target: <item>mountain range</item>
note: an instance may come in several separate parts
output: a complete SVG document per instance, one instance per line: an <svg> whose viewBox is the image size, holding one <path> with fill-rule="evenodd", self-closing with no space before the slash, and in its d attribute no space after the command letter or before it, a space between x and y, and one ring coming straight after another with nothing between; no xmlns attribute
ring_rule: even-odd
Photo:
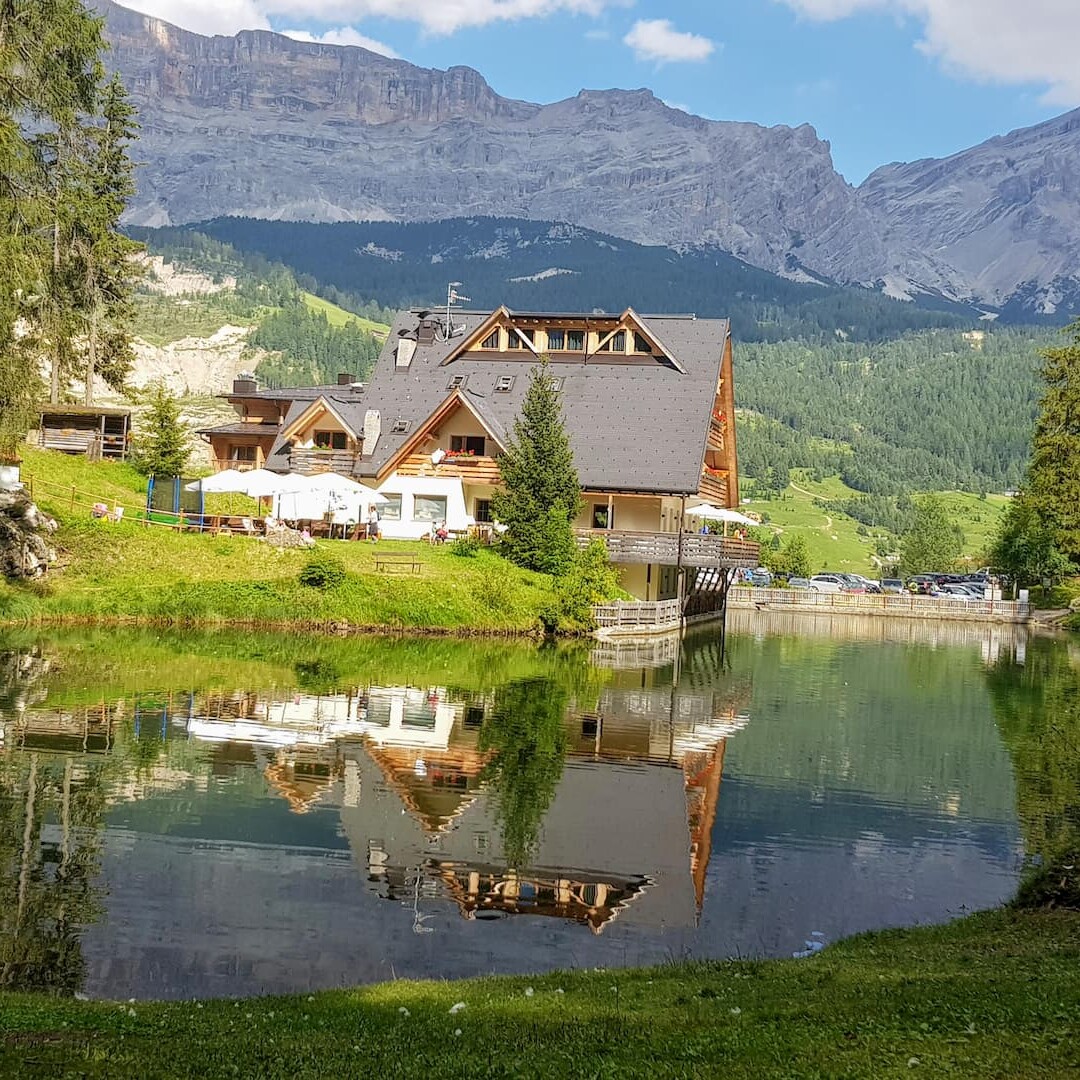
<svg viewBox="0 0 1080 1080"><path fill-rule="evenodd" d="M787 279L865 286L903 299L921 295L980 305L987 312L1061 318L1080 311L1080 111L988 141L946 159L886 165L854 188L834 168L829 145L807 124L795 128L703 119L666 105L647 90L584 90L569 100L543 105L503 98L473 69L428 70L358 48L297 41L268 31L244 31L232 37L203 37L103 0L92 0L106 20L110 64L119 70L141 114L138 190L128 218L134 225L167 226L224 217L323 222L411 222L482 215L568 222L640 243L678 249L713 248Z"/></svg>

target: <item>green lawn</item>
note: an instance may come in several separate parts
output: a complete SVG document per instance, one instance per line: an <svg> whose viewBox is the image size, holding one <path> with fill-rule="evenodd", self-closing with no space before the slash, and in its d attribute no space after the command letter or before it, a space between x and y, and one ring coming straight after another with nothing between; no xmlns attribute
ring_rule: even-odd
<svg viewBox="0 0 1080 1080"><path fill-rule="evenodd" d="M431 547L424 541L384 541L379 545L357 542L319 541L315 550L331 553L344 564L349 576L336 588L318 589L300 585L297 575L309 556L304 550L278 550L249 537L181 532L132 520L145 504L145 480L127 463L92 463L83 458L25 448L22 476L33 483L34 498L62 524L55 538L61 561L41 583L19 586L0 582L0 621L125 619L185 624L220 621L327 628L334 626L403 628L521 633L538 629L540 612L553 601L552 579L520 569L487 549L468 559L454 553L452 546ZM375 572L375 554L395 550L414 551L422 566L418 574ZM125 506L125 518L119 523L90 519L89 507L96 501ZM240 510L253 514L255 503L237 496L221 498L247 502ZM224 506L208 505L208 510L227 510Z"/></svg>
<svg viewBox="0 0 1080 1080"><path fill-rule="evenodd" d="M448 1077L452 1076L611 1077L1037 1077L1076 1075L1080 1068L1080 916L1073 912L1027 913L1000 910L939 927L868 934L839 943L806 960L682 964L642 970L573 971L533 977L441 982L398 981L356 989L280 998L176 1003L94 1003L19 994L0 994L0 1073L25 1077Z"/></svg>
<svg viewBox="0 0 1080 1080"><path fill-rule="evenodd" d="M793 481L779 500L752 499L744 508L769 517L768 526L774 533L779 532L784 544L793 535L801 535L806 539L814 572L827 569L849 571L877 577L882 574L871 559L877 549L874 537L858 535L859 522L845 514L828 511L815 504L815 500L838 500L856 497L859 493L849 488L835 475L817 483L796 471ZM985 565L985 554L1009 498L1002 495L988 495L985 500L975 494L958 492L940 493L951 515L963 529L965 537L964 553L974 568Z"/></svg>

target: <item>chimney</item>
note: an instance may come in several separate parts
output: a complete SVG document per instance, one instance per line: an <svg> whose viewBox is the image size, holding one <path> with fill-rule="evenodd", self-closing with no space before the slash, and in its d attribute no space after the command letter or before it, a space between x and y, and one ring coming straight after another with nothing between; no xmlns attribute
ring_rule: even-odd
<svg viewBox="0 0 1080 1080"><path fill-rule="evenodd" d="M436 328L435 320L431 318L423 318L420 323L417 334L417 343L426 346L434 344L435 340Z"/></svg>
<svg viewBox="0 0 1080 1080"><path fill-rule="evenodd" d="M234 379L232 391L234 395L243 395L256 393L258 390L258 382L254 377L245 376Z"/></svg>
<svg viewBox="0 0 1080 1080"><path fill-rule="evenodd" d="M337 386L351 386L355 381L355 376L353 373L345 372L339 372L337 376Z"/></svg>
<svg viewBox="0 0 1080 1080"><path fill-rule="evenodd" d="M417 343L409 338L400 338L397 344L396 351L396 368L401 369L407 369L411 364L415 351Z"/></svg>
<svg viewBox="0 0 1080 1080"><path fill-rule="evenodd" d="M381 433L381 420L379 411L369 408L364 414L362 453L367 456L373 453Z"/></svg>

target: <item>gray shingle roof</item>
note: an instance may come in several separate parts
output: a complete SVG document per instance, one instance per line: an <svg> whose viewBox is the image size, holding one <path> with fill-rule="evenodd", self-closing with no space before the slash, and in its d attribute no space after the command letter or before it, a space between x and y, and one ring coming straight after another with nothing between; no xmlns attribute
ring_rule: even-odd
<svg viewBox="0 0 1080 1080"><path fill-rule="evenodd" d="M678 316L641 316L644 327L669 349L685 374L664 363L612 363L609 356L553 361L552 374L562 379L561 396L565 422L582 486L586 489L688 494L698 491L708 428L729 328L728 321ZM380 411L382 431L373 454L357 466L356 475L374 478L438 407L454 392L449 387L451 376L468 375L461 392L503 445L509 437L526 392L535 358L527 351L462 358L440 366L462 344L462 336L428 345L418 344L408 369L395 368L395 347L401 333L414 334L420 319L416 312L404 312L396 319L363 394L336 387L308 388L301 399L294 400L285 421L285 428L319 396L325 396L359 434L368 407ZM469 335L489 317L490 313L457 311L454 320ZM267 460L267 468L288 470L287 447L278 441ZM516 375L511 391L497 393L494 386L502 375ZM411 421L407 434L391 433L396 419Z"/></svg>

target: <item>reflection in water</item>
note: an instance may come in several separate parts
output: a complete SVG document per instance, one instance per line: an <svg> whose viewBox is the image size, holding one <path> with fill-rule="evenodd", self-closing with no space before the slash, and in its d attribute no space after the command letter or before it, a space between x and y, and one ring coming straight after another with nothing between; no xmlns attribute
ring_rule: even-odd
<svg viewBox="0 0 1080 1080"><path fill-rule="evenodd" d="M726 667L713 634L582 651L484 643L328 641L295 645L271 637L128 636L114 661L95 637L15 642L0 658L1 783L4 982L126 997L286 991L406 975L455 975L573 965L641 963L677 956L791 952L815 930L830 937L877 925L937 919L1004 899L1016 882L1019 849L1010 768L993 723L995 709L1015 762L1036 770L1051 763L1025 756L1027 734L1012 739L1002 705L1056 643L1034 642L1025 655L1012 628L965 627L974 637L858 640L825 632L792 635L771 616L753 618L729 638ZM1020 802L1025 838L1043 840ZM1076 676L1066 663L1057 677L1064 695ZM1075 809L1075 786L1059 797Z"/></svg>

